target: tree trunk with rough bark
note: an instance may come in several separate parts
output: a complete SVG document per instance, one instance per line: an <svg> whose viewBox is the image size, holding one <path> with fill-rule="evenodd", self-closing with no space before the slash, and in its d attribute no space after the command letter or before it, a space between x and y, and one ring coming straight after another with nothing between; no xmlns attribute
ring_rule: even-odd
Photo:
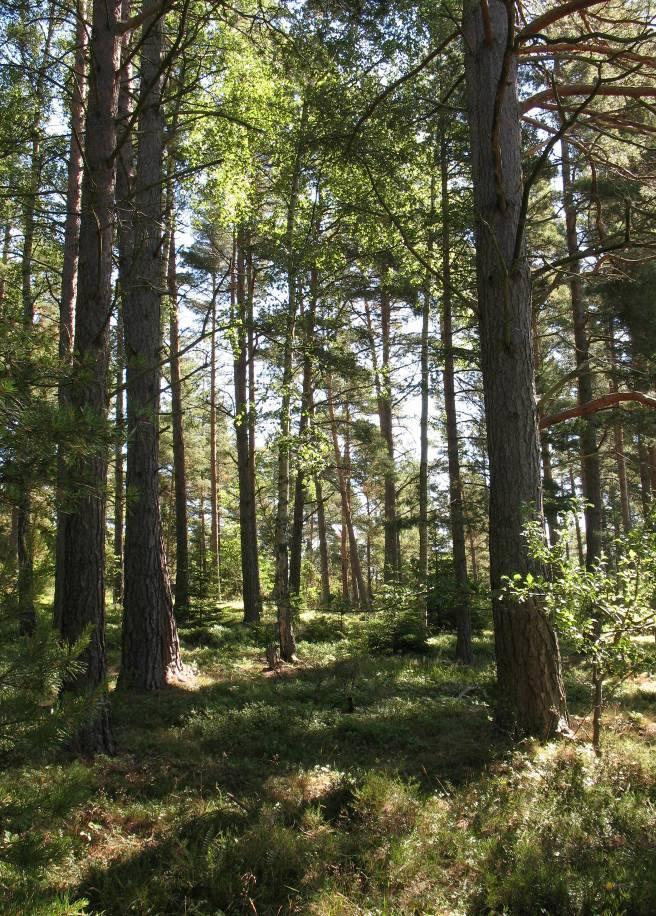
<svg viewBox="0 0 656 916"><path fill-rule="evenodd" d="M184 422L180 359L180 343L178 306L175 220L171 210L169 234L169 253L167 269L167 282L169 305L169 332L172 418L173 462L175 497L176 565L176 571L174 593L174 607L176 619L183 620L189 613L189 553L188 530L187 489Z"/></svg>
<svg viewBox="0 0 656 916"><path fill-rule="evenodd" d="M514 5L492 0L484 5L477 0L466 0L463 21L467 99L476 220L476 258L482 367L490 473L490 560L498 686L497 721L513 735L534 735L545 739L568 725L558 643L555 632L537 601L517 602L503 592L503 577L527 573L531 566L522 532L527 520L541 516L540 463L531 335L531 279L525 250L522 211L521 142L514 43Z"/></svg>
<svg viewBox="0 0 656 916"><path fill-rule="evenodd" d="M293 350L298 304L298 272L294 242L303 153L308 113L307 105L304 100L301 112L294 164L292 170L285 240L287 261L287 310L284 317L282 361L282 386L278 451L277 506L275 525L275 597L277 608L279 639L282 659L289 662L296 657L296 645L293 626L292 606L289 587L289 507L291 391L293 380Z"/></svg>
<svg viewBox="0 0 656 916"><path fill-rule="evenodd" d="M573 259L568 268L577 373L578 403L582 405L593 399L593 379L590 364L589 338L587 331L587 312L584 299L580 268L576 205L574 195L570 149L568 142L564 139L561 143L561 169L568 255ZM600 461L598 452L596 415L592 414L582 420L582 430L580 439L583 491L585 501L586 565L590 568L602 551L602 506Z"/></svg>
<svg viewBox="0 0 656 916"><path fill-rule="evenodd" d="M319 547L321 578L321 606L328 607L332 599L330 584L330 570L326 523L322 480L318 473L314 478L315 491L317 503L317 530L319 543Z"/></svg>
<svg viewBox="0 0 656 916"><path fill-rule="evenodd" d="M124 609L121 669L119 683L122 688L148 690L160 688L182 671L179 644L164 550L159 501L159 423L161 332L160 316L164 282L162 245L164 236L163 177L164 124L161 108L161 83L160 64L163 42L163 21L159 18L144 25L141 46L141 76L137 168L135 184L132 263L124 294L124 325L127 374L127 418L128 422L127 487L130 497L126 512Z"/></svg>
<svg viewBox="0 0 656 916"><path fill-rule="evenodd" d="M418 494L419 512L418 526L419 530L419 547L418 570L420 587L426 590L428 575L428 435L430 379L429 374L429 339L432 285L432 274L427 269L424 283L422 309L422 317L420 367L421 376L420 385L421 396L419 490ZM432 267L434 241L433 223L435 216L436 179L434 165L434 150L431 142L428 165L431 175L429 221L427 252L427 264ZM427 596L424 607L427 608Z"/></svg>
<svg viewBox="0 0 656 916"><path fill-rule="evenodd" d="M310 282L310 301L307 309L302 318L303 328L303 360L301 408L298 434L298 438L301 443L311 423L312 403L314 329L317 303L318 277L316 268L312 268ZM289 584L290 594L299 594L301 585L302 543L307 484L305 472L302 467L297 470L294 489L294 500L292 530L290 546L290 563Z"/></svg>
<svg viewBox="0 0 656 916"><path fill-rule="evenodd" d="M233 261L231 291L232 314L236 322L236 348L234 352L233 370L235 401L235 426L238 480L242 584L245 623L256 623L260 620L262 608L259 573L259 557L255 508L254 439L254 430L251 426L251 411L254 417L254 394L249 395L248 374L254 358L252 342L252 301L254 294L254 277L249 269L245 248L249 247L246 232L241 230L233 245ZM254 371L252 382L254 389Z"/></svg>
<svg viewBox="0 0 656 916"><path fill-rule="evenodd" d="M618 420L613 423L613 443L619 490L620 509L623 529L625 533L631 530L632 524L629 492L626 465L626 459L624 451L624 430L621 422ZM609 323L608 351L610 360L610 388L612 392L618 392L617 367L617 359L615 346L614 321L611 316Z"/></svg>
<svg viewBox="0 0 656 916"><path fill-rule="evenodd" d="M329 376L326 381L327 387L327 401L337 480L341 499L343 524L346 529L349 558L354 582L354 586L357 590L356 601L358 598L362 607L366 608L368 604L367 593L362 575L357 542L352 517L348 488L344 466L344 462L340 453L337 425L333 400L333 388L332 381ZM348 586L346 593L348 599Z"/></svg>
<svg viewBox="0 0 656 916"><path fill-rule="evenodd" d="M449 504L453 554L454 574L457 592L456 620L457 624L456 659L463 664L471 664L473 660L471 612L468 597L469 591L465 539L465 532L461 477L455 387L455 363L453 349L451 260L448 178L448 152L445 126L442 125L440 140L440 167L442 234L441 242L442 270L442 307L441 338L444 362L443 380L446 421L449 486Z"/></svg>
<svg viewBox="0 0 656 916"><path fill-rule="evenodd" d="M93 713L77 734L74 743L82 753L112 752L113 746L105 688L106 668L104 625L105 607L104 565L107 452L105 442L97 442L97 425L104 426L108 407L109 322L112 306L112 260L115 178L114 158L120 49L115 31L120 9L119 0L93 0L90 48L93 65L90 69L85 148L85 168L83 181L73 363L70 390L70 406L85 428L88 416L94 419L89 432L89 449L67 464L67 484L80 494L65 519L65 538L62 613L60 630L63 640L72 645L89 629L90 641L84 653L85 671L71 686L92 693L99 698Z"/></svg>
<svg viewBox="0 0 656 916"><path fill-rule="evenodd" d="M116 372L115 421L114 442L114 560L113 599L115 605L122 605L124 577L124 540L125 488L124 458L123 453L125 437L124 390L123 325L119 314L117 325L116 359L117 361Z"/></svg>
<svg viewBox="0 0 656 916"><path fill-rule="evenodd" d="M59 311L58 353L61 369L70 368L73 351L74 317L77 288L83 169L83 143L87 79L87 64L88 32L86 20L87 8L86 0L79 0L77 11L75 38L76 46L72 76L70 119L71 127L67 168L66 212L63 252L61 289ZM58 491L55 554L55 591L53 605L54 627L60 629L62 614L62 592L64 569L66 495L65 490L65 457L59 445L57 459ZM65 380L58 385L58 405L60 410L66 409L68 401L68 391Z"/></svg>
<svg viewBox="0 0 656 916"><path fill-rule="evenodd" d="M24 223L21 264L22 308L23 326L27 334L31 333L34 317L33 263L36 221L41 181L45 162L43 144L45 106L44 89L55 25L55 7L51 4L48 13L45 39L34 87L35 110L31 125L32 141L27 192L24 197L23 209ZM36 615L34 603L34 541L31 485L29 468L24 467L22 472L17 503L17 593L20 634L31 635L36 627ZM27 402L31 399L29 380L20 380L21 397Z"/></svg>
<svg viewBox="0 0 656 916"><path fill-rule="evenodd" d="M218 479L217 432L217 355L216 351L217 325L217 315L216 302L218 293L215 276L213 279L213 291L211 311L210 364L210 498L211 520L210 537L211 575L212 585L216 592L217 599L221 600L220 536L220 507Z"/></svg>

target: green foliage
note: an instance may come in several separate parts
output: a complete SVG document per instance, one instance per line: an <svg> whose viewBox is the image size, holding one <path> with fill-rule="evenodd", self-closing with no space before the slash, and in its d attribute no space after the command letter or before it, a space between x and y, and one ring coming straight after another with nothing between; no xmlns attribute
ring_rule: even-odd
<svg viewBox="0 0 656 916"><path fill-rule="evenodd" d="M63 684L77 675L82 667L79 657L86 643L86 637L71 648L61 646L49 621L39 620L35 633L29 637L20 637L18 615L14 608L5 606L0 612L0 758L6 761L50 754L53 748L71 736L82 717L88 713L87 700L60 692Z"/></svg>
<svg viewBox="0 0 656 916"><path fill-rule="evenodd" d="M411 589L397 585L385 585L374 597L371 615L367 620L363 628L361 637L365 650L374 655L382 655L398 653L424 653L428 651L428 635L420 596Z"/></svg>
<svg viewBox="0 0 656 916"><path fill-rule="evenodd" d="M652 632L656 624L654 605L656 594L656 534L650 527L639 527L613 540L610 554L602 554L589 569L580 567L567 557L565 535L553 548L546 545L540 524L536 522L528 525L525 530L531 556L550 575L528 574L524 577L517 575L507 581L507 589L521 601L536 597L543 602L558 631L579 654L602 672L604 677L620 681L636 669L645 658L645 646L639 639Z"/></svg>
<svg viewBox="0 0 656 916"><path fill-rule="evenodd" d="M297 640L312 643L332 643L343 640L346 636L343 625L340 621L334 614L324 615L317 613L308 620L302 620L297 632Z"/></svg>
<svg viewBox="0 0 656 916"><path fill-rule="evenodd" d="M273 617L268 607L262 631L241 625L239 607L227 605L216 611L203 607L194 617L207 619L181 631L187 659L198 668L197 682L159 695L112 695L113 717L121 751L115 759L43 761L0 771L0 910L34 914L130 913L162 916L284 912L316 914L404 913L556 913L568 916L650 914L654 892L653 848L656 766L651 753L654 679L637 681L618 698L620 717L610 725L607 756L600 761L584 746L562 743L511 750L494 735L487 699L494 679L490 637L477 640L477 666L465 669L452 662L452 638L444 633L434 639L431 657L354 655L366 615L343 615L348 640L307 643L302 662L273 677L263 672L263 649ZM339 615L304 612L300 628L311 625L339 628ZM580 672L568 665L569 690ZM202 647L210 633L215 646Z"/></svg>

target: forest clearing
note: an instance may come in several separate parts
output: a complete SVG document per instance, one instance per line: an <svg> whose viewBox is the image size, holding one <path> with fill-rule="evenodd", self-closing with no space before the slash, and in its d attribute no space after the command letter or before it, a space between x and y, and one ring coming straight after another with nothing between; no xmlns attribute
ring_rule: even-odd
<svg viewBox="0 0 656 916"><path fill-rule="evenodd" d="M0 24L0 910L9 914L486 914L652 916L656 908L656 9L646 0L217 0L2 0Z"/></svg>

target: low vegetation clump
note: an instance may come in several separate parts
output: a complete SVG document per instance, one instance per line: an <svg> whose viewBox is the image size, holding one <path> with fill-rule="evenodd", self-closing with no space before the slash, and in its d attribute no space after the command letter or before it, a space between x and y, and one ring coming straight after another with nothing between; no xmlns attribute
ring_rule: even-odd
<svg viewBox="0 0 656 916"><path fill-rule="evenodd" d="M215 914L219 913L406 914L652 914L656 890L656 713L656 651L645 649L645 670L626 680L608 710L604 757L591 751L587 668L569 664L574 740L513 746L492 726L493 658L489 633L476 640L477 665L467 669L453 663L452 635L432 636L420 654L362 654L362 615L304 613L299 630L313 637L299 664L267 672L264 656L272 617L254 631L240 624L238 610L228 606L181 632L187 656L198 672L194 680L160 694L111 694L119 753L85 763L59 751L40 764L15 761L0 777L1 846L0 906L7 914ZM201 638L203 627L220 637L220 647Z"/></svg>

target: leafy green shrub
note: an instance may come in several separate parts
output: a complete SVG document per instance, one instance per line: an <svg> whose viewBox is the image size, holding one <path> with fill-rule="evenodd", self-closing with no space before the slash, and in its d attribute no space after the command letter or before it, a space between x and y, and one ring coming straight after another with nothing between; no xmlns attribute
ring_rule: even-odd
<svg viewBox="0 0 656 916"><path fill-rule="evenodd" d="M362 633L365 651L374 655L385 655L399 653L413 653L422 654L428 651L428 631L425 623L424 612L417 593L405 587L396 585L386 585L374 598L371 616L365 623Z"/></svg>
<svg viewBox="0 0 656 916"><path fill-rule="evenodd" d="M311 619L300 624L298 632L298 640L313 643L324 643L340 641L345 638L345 633L339 621L332 616L321 616L317 615Z"/></svg>
<svg viewBox="0 0 656 916"><path fill-rule="evenodd" d="M0 758L11 759L38 752L42 754L74 733L88 711L88 702L82 697L61 691L62 684L80 672L81 664L78 660L87 638L72 647L62 647L58 641L49 621L38 621L36 631L29 638L18 635L19 623L16 608L2 608L0 612Z"/></svg>
<svg viewBox="0 0 656 916"><path fill-rule="evenodd" d="M453 571L453 564L451 556L439 558L438 569L431 574L428 581L427 612L431 628L453 632L457 630L457 609L461 599ZM470 609L473 631L477 633L491 626L491 603L489 589L485 583L469 581L465 597Z"/></svg>
<svg viewBox="0 0 656 916"><path fill-rule="evenodd" d="M653 603L656 586L656 531L638 527L614 540L609 555L602 553L589 569L580 567L567 556L565 533L553 548L546 545L540 523L532 522L524 530L531 557L549 574L518 574L506 579L506 589L521 602L539 600L543 603L557 630L590 666L593 685L593 744L598 751L600 747L600 727L604 688L609 682L616 686L636 670L645 661L645 646L638 640L654 631L656 616Z"/></svg>

